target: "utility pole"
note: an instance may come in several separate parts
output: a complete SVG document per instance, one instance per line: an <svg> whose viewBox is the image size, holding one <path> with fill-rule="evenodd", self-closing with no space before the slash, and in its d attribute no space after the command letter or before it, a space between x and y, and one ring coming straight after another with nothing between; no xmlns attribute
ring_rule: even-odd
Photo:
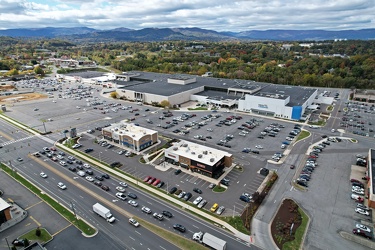
<svg viewBox="0 0 375 250"><path fill-rule="evenodd" d="M11 250L10 246L8 242L7 237L5 237L6 242L9 249L10 250Z"/></svg>

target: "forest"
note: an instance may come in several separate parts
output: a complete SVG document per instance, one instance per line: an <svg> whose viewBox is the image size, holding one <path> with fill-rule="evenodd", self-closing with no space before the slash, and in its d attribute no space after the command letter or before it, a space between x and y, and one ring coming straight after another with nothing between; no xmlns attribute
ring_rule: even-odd
<svg viewBox="0 0 375 250"><path fill-rule="evenodd" d="M79 60L91 60L102 66L108 66L120 72L124 72L133 70L177 74L185 74L202 75L206 72L212 72L213 77L221 78L244 79L278 84L321 87L375 89L375 41L351 40L347 41L291 42L286 43L269 41L250 41L204 42L194 41L136 42L77 44L66 41L54 39L24 40L0 37L0 70L10 70L7 74L20 70L22 65L48 64L48 58L52 57L57 58L63 57Z"/></svg>

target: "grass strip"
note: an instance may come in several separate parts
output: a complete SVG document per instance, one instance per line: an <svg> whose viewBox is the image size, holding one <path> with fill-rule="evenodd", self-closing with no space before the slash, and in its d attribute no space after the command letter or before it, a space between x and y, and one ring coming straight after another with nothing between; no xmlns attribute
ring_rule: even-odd
<svg viewBox="0 0 375 250"><path fill-rule="evenodd" d="M53 238L47 230L43 228L39 228L41 232L41 233L39 237L36 235L36 230L38 229L34 229L19 237L21 239L25 239L25 238L29 240L30 241L37 241L43 245L45 243L49 241Z"/></svg>
<svg viewBox="0 0 375 250"><path fill-rule="evenodd" d="M179 235L172 232L166 230L158 226L141 219L137 217L134 217L141 225L154 233L164 239L173 244L181 249L188 250L206 250L207 248L200 244L192 240L187 239Z"/></svg>
<svg viewBox="0 0 375 250"><path fill-rule="evenodd" d="M224 217L220 218L222 219L235 228L241 232L245 234L250 234L249 230L245 229L247 228L245 227L241 217L239 216L226 216L228 217Z"/></svg>
<svg viewBox="0 0 375 250"><path fill-rule="evenodd" d="M282 249L285 250L290 250L301 249L301 245L303 242L303 237L307 228L307 227L309 220L308 216L307 216L301 208L297 208L300 213L302 218L302 222L300 226L298 228L295 233L295 239L292 241L284 243Z"/></svg>
<svg viewBox="0 0 375 250"><path fill-rule="evenodd" d="M308 137L309 135L310 137L310 132L306 131L301 131L301 132L298 136L296 142L304 139Z"/></svg>
<svg viewBox="0 0 375 250"><path fill-rule="evenodd" d="M79 219L77 220L72 212L61 205L56 201L49 196L31 183L27 180L25 179L16 172L11 169L2 163L1 166L2 170L19 182L35 194L41 199L48 204L58 212L66 219L69 221L85 234L88 235L94 235L96 232L96 230L87 224L83 221Z"/></svg>

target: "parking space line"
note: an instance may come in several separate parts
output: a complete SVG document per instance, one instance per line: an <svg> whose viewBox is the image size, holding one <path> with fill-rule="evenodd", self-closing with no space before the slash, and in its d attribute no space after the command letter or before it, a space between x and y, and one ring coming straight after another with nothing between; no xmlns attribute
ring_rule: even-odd
<svg viewBox="0 0 375 250"><path fill-rule="evenodd" d="M52 235L53 237L60 233L72 225L73 224L70 224L60 230L53 234Z"/></svg>
<svg viewBox="0 0 375 250"><path fill-rule="evenodd" d="M30 218L31 219L36 223L39 228L41 225L38 221L31 216L29 216Z"/></svg>
<svg viewBox="0 0 375 250"><path fill-rule="evenodd" d="M27 210L31 208L34 207L34 206L44 202L43 200L42 200L24 209Z"/></svg>

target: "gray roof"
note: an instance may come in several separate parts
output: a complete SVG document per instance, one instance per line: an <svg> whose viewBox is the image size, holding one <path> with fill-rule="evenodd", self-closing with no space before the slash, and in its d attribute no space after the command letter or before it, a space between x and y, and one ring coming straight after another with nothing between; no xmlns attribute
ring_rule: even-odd
<svg viewBox="0 0 375 250"><path fill-rule="evenodd" d="M306 100L318 89L297 86L281 85L274 84L270 84L262 89L257 93L254 95L259 96L267 96L271 98L284 99L285 99L289 96L290 98L290 102L285 106L300 106L306 102Z"/></svg>
<svg viewBox="0 0 375 250"><path fill-rule="evenodd" d="M107 73L95 71L85 71L83 72L74 72L65 74L65 75L70 76L78 76L84 78L93 78L100 77L106 74Z"/></svg>

